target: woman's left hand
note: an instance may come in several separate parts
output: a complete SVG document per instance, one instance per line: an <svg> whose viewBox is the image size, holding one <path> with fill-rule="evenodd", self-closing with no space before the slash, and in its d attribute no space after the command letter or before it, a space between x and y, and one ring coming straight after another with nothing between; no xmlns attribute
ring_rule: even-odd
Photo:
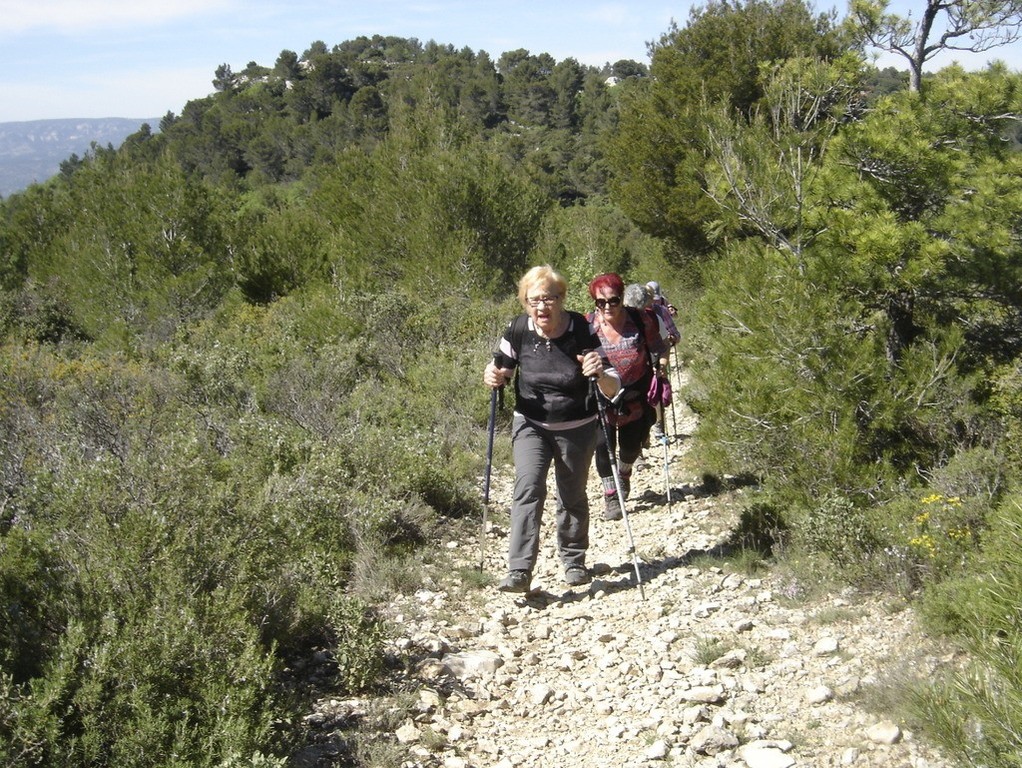
<svg viewBox="0 0 1022 768"><path fill-rule="evenodd" d="M601 376L604 369L602 360L597 351L590 351L578 357L584 375L588 378L597 378Z"/></svg>

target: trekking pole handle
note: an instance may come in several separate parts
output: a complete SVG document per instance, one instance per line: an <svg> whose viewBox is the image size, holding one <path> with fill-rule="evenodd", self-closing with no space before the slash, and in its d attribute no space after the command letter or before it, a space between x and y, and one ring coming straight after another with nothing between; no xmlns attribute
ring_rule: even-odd
<svg viewBox="0 0 1022 768"><path fill-rule="evenodd" d="M579 360L584 375L594 381L598 381L603 376L604 370L602 360L593 348L582 351ZM595 358L590 356L595 354Z"/></svg>
<svg viewBox="0 0 1022 768"><path fill-rule="evenodd" d="M483 382L488 386L494 389L501 389L510 381L509 369L505 369L498 366L495 360L489 363L484 371Z"/></svg>

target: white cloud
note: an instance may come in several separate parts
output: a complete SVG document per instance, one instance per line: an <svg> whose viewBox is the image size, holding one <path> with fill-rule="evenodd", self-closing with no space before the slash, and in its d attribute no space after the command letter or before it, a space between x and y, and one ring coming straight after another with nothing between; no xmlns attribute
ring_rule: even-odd
<svg viewBox="0 0 1022 768"><path fill-rule="evenodd" d="M0 0L0 36L33 30L86 31L91 29L146 25L155 25L235 6L235 0L162 0L158 2L130 0Z"/></svg>

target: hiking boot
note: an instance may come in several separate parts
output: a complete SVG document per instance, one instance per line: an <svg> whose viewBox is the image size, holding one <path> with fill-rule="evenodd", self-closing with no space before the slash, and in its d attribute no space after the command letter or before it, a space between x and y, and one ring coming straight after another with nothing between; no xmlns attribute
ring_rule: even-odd
<svg viewBox="0 0 1022 768"><path fill-rule="evenodd" d="M516 593L528 593L531 581L531 574L525 570L511 570L498 585L498 590L503 592Z"/></svg>
<svg viewBox="0 0 1022 768"><path fill-rule="evenodd" d="M630 495L630 474L621 474L619 477L621 488L622 498L627 500Z"/></svg>
<svg viewBox="0 0 1022 768"><path fill-rule="evenodd" d="M568 566L565 571L565 580L568 585L573 586L579 586L587 584L592 581L592 577L588 570L582 566Z"/></svg>
<svg viewBox="0 0 1022 768"><path fill-rule="evenodd" d="M620 520L623 515L621 504L617 496L616 491L605 495L605 500L604 519L609 521Z"/></svg>

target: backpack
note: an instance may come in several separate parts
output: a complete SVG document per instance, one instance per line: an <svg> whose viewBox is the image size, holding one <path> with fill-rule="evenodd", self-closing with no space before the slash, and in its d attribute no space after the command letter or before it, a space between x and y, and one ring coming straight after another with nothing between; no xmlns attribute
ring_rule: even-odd
<svg viewBox="0 0 1022 768"><path fill-rule="evenodd" d="M512 348L520 360L520 355L525 333L528 328L529 316L525 314L518 314L511 322L509 336ZM575 312L569 312L573 322L589 323L587 317ZM586 400L588 410L595 411L596 405L593 399L593 387ZM515 366L515 392L517 393L518 378L521 367Z"/></svg>

